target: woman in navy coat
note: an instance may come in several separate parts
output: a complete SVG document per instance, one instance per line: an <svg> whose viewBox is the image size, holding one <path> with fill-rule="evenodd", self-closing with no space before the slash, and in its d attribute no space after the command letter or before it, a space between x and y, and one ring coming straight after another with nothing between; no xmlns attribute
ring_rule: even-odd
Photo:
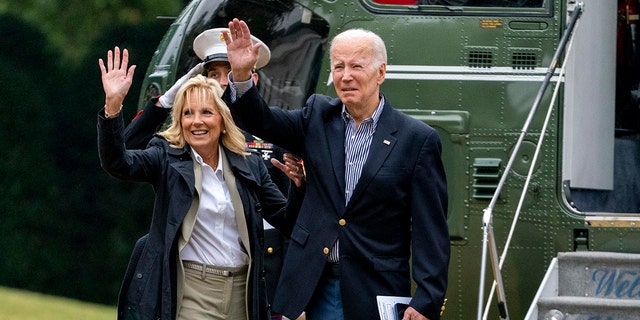
<svg viewBox="0 0 640 320"><path fill-rule="evenodd" d="M105 108L98 116L98 146L101 165L112 176L125 180L149 182L155 190L154 212L148 236L139 241L128 268L118 301L118 319L166 319L189 318L182 313L194 307L187 300L189 283L185 278L194 264L183 261L185 254L208 259L246 263L246 266L223 266L214 274L226 277L241 275L247 270L243 287L247 292L239 297L245 308L236 319L268 319L269 315L263 270L263 218L286 234L290 234L297 210L287 211L285 198L271 180L262 160L256 155L246 152L243 133L235 126L228 109L220 97L222 91L217 81L200 76L191 79L179 91L174 104L171 126L154 138L146 150L126 150L123 138L124 121L120 109L131 84L135 66L128 67L128 51L124 49L120 60L120 49L108 52L107 65L99 61L106 98ZM223 202L227 209L217 209L203 208L201 202L211 203L211 181L206 172L214 172L220 180L227 202ZM225 235L216 240L202 239L207 230L217 230L206 225L216 214L225 214ZM209 241L202 250L193 243L199 241ZM215 266L204 263L203 275ZM226 230L233 230L230 241ZM224 248L216 247L221 242ZM217 318L228 318L223 314Z"/></svg>

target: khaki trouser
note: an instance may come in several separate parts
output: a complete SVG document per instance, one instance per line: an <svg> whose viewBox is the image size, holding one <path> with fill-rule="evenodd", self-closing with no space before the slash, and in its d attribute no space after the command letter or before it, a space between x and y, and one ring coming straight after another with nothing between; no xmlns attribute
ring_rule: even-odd
<svg viewBox="0 0 640 320"><path fill-rule="evenodd" d="M182 320L218 319L223 320L246 320L246 281L247 273L245 272L239 275L230 276L226 276L208 273L204 270L200 271L188 268L184 268L185 278L183 298L177 319Z"/></svg>

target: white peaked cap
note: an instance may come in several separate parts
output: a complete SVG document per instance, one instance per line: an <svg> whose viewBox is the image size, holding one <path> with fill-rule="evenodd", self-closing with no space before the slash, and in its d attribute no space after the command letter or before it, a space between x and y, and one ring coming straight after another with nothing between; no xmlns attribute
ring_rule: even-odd
<svg viewBox="0 0 640 320"><path fill-rule="evenodd" d="M222 33L225 32L229 32L229 28L215 28L206 30L196 37L193 43L193 50L200 59L206 63L217 61L224 61L228 62L227 48ZM258 38L252 35L251 37L254 44L259 43L260 45L258 56L258 59L255 66L258 69L264 67L269 62L271 54L269 48Z"/></svg>

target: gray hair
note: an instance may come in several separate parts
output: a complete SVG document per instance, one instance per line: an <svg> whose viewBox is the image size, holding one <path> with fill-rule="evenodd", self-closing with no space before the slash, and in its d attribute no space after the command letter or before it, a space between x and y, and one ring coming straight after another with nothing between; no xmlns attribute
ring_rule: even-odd
<svg viewBox="0 0 640 320"><path fill-rule="evenodd" d="M331 53L334 46L337 42L349 42L355 40L367 39L371 41L372 45L374 63L376 64L376 67L387 63L387 56L386 47L384 42L380 36L373 32L368 30L359 28L349 29L340 33L334 37L331 43L330 51Z"/></svg>

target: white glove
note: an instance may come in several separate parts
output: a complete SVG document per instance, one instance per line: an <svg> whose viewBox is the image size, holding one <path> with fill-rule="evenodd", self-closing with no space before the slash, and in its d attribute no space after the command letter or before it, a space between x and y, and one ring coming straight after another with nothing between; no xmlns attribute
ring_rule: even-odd
<svg viewBox="0 0 640 320"><path fill-rule="evenodd" d="M194 75L202 72L204 68L204 62L200 62L191 69L184 75L180 78L159 98L159 102L163 108L172 108L175 96L182 85L189 79Z"/></svg>

